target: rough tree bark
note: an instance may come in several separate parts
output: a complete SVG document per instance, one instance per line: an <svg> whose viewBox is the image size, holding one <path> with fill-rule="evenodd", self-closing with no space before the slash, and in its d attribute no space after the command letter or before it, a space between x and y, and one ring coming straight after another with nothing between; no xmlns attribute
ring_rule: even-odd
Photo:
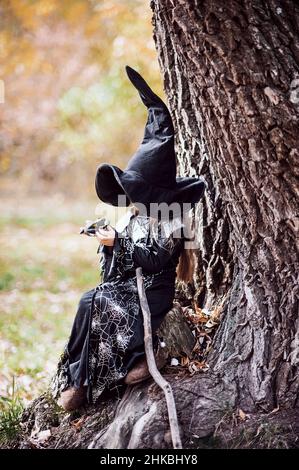
<svg viewBox="0 0 299 470"><path fill-rule="evenodd" d="M212 372L233 387L233 405L246 410L270 410L277 407L298 407L299 374L298 265L298 176L299 172L298 91L291 89L299 85L299 6L296 1L260 0L227 1L219 0L155 0L150 3L153 10L154 34L166 90L178 135L177 146L181 174L204 174L209 187L197 217L200 243L199 260L195 281L197 305L211 309L225 299L221 320L208 361Z"/></svg>

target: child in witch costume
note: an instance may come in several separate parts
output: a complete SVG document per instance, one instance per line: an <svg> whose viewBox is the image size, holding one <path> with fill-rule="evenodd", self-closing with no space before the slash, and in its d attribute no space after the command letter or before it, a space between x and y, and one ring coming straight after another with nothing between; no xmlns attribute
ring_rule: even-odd
<svg viewBox="0 0 299 470"><path fill-rule="evenodd" d="M205 183L198 178L176 177L176 161L174 149L174 131L170 114L165 104L150 88L141 76L130 67L126 67L127 74L148 110L148 116L143 141L124 171L113 165L104 163L98 167L95 183L98 196L103 202L116 206L122 204L131 207L115 228L99 229L97 236L100 243L101 263L103 279L99 285L84 294L81 298L68 342L61 357L51 385L53 395L66 410L71 411L81 406L84 402L95 403L104 391L116 388L122 383L131 384L140 382L149 376L144 350L143 318L137 290L136 267L142 267L145 290L151 313L153 335L168 311L172 308L175 290L175 282L180 255L184 252L184 206L190 207L199 201L204 191ZM151 217L151 206L162 204L180 209L171 211L170 219L161 216Z"/></svg>

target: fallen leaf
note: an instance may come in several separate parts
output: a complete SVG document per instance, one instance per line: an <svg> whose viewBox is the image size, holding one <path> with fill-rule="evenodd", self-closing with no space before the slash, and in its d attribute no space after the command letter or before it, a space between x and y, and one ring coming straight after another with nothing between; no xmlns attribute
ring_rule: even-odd
<svg viewBox="0 0 299 470"><path fill-rule="evenodd" d="M188 368L190 373L193 374L198 371L203 370L201 371L207 370L208 366L205 361L192 360L194 361L190 361Z"/></svg>
<svg viewBox="0 0 299 470"><path fill-rule="evenodd" d="M186 357L181 357L181 365L184 366L188 365L190 361L188 357L184 356Z"/></svg>
<svg viewBox="0 0 299 470"><path fill-rule="evenodd" d="M211 319L210 319L206 322L205 327L208 328L212 328L217 325L218 325L218 322L216 322Z"/></svg>
<svg viewBox="0 0 299 470"><path fill-rule="evenodd" d="M82 429L85 419L85 417L81 417L76 420L72 421L71 424L76 430L76 431L80 431Z"/></svg>
<svg viewBox="0 0 299 470"><path fill-rule="evenodd" d="M238 412L239 416L239 418L242 420L240 421L245 421L248 417L248 416L243 410L239 408Z"/></svg>

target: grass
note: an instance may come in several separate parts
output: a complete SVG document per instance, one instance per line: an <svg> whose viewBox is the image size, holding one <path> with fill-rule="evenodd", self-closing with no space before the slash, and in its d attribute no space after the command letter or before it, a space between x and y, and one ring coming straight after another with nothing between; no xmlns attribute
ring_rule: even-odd
<svg viewBox="0 0 299 470"><path fill-rule="evenodd" d="M17 437L17 436L21 430L20 421L21 415L23 411L23 405L22 401L15 388L15 381L13 378L12 387L12 392L10 396L0 396L0 444L5 444L10 441Z"/></svg>
<svg viewBox="0 0 299 470"><path fill-rule="evenodd" d="M13 417L18 415L18 401L12 400L12 382L17 387L19 400L25 405L45 390L55 370L59 356L69 336L71 327L81 295L97 285L100 281L100 277L97 251L98 245L96 240L78 234L80 226L84 224L85 219L94 219L95 201L77 204L55 198L24 200L19 204L15 200L5 200L0 217L0 366L0 395L1 403L10 403L12 407L9 416ZM114 214L109 215L112 224Z"/></svg>

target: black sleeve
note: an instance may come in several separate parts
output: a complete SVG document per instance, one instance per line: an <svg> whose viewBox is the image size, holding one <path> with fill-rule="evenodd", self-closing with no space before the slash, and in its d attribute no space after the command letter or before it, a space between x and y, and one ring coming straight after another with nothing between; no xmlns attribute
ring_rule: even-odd
<svg viewBox="0 0 299 470"><path fill-rule="evenodd" d="M116 240L116 248L123 253L123 257L124 269L135 269L140 266L145 272L152 273L157 273L162 270L172 257L175 250L177 249L181 239L171 237L163 239L159 238L156 240L149 240L145 238L139 240L134 243L128 236L124 236L120 237L117 233Z"/></svg>
<svg viewBox="0 0 299 470"><path fill-rule="evenodd" d="M102 280L106 280L111 267L113 252L114 251L110 250L108 246L102 245L100 244L98 248L97 253L100 254L99 263L100 275L101 273Z"/></svg>
<svg viewBox="0 0 299 470"><path fill-rule="evenodd" d="M141 267L147 272L152 273L156 273L162 270L172 257L174 249L176 245L171 246L167 246L167 244L161 244L154 241L152 246L144 248L136 245L133 254L133 259L136 267Z"/></svg>

